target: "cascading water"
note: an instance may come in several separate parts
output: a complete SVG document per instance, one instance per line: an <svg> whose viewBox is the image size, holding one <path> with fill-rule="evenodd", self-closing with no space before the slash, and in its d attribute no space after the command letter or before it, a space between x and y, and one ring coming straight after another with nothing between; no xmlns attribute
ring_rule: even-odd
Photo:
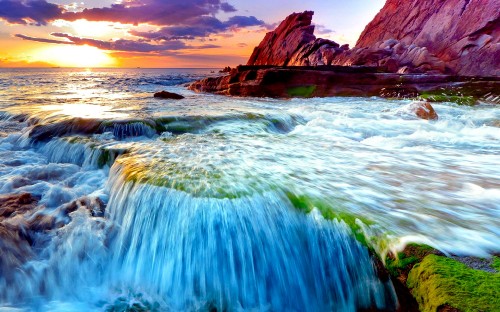
<svg viewBox="0 0 500 312"><path fill-rule="evenodd" d="M314 213L306 217L295 210L285 196L273 192L235 199L197 198L186 193L162 187L127 182L115 165L110 176L112 194L108 207L111 221L120 225L113 246L113 270L116 280L121 280L126 286L158 294L167 301L169 307L175 310L195 310L213 307L220 311L233 310L344 311L355 311L359 308L377 307L384 308L394 305L389 286L387 291L377 277L367 250L351 237L349 229L343 223L326 221L319 214Z"/></svg>
<svg viewBox="0 0 500 312"><path fill-rule="evenodd" d="M500 204L498 108L487 105L467 107L446 103L433 105L441 118L435 122L418 120L407 110L412 101L393 101L377 98L334 98L301 100L245 99L191 93L176 84L207 73L166 73L156 70L87 71L50 69L15 72L0 70L0 79L20 88L0 88L0 310L31 311L150 311L219 310L354 311L366 309L394 310L397 302L391 282L379 279L368 250L355 239L361 234L379 254L407 242L423 242L447 252L485 256L500 249ZM181 102L159 101L150 95L163 85L186 96ZM45 82L35 88L26 79ZM27 99L18 98L21 91Z"/></svg>

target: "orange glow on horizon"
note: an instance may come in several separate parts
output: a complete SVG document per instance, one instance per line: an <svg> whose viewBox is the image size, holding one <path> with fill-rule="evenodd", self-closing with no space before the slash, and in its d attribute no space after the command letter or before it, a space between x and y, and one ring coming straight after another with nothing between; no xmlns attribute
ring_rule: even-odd
<svg viewBox="0 0 500 312"><path fill-rule="evenodd" d="M38 50L33 57L56 66L67 67L110 67L114 66L116 62L115 59L110 56L105 52L97 48L85 45L81 46L73 45L58 45Z"/></svg>

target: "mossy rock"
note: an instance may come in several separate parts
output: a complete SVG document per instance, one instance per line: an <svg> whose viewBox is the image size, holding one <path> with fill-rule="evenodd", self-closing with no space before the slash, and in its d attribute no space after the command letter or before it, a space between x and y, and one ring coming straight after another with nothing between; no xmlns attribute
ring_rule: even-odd
<svg viewBox="0 0 500 312"><path fill-rule="evenodd" d="M403 251L399 252L395 255L388 255L385 260L386 267L389 272L392 276L397 277L401 282L405 283L409 272L413 267L416 264L420 262L428 255L433 254L437 254L441 255L441 253L435 249L431 247L426 245L416 244L408 244Z"/></svg>
<svg viewBox="0 0 500 312"><path fill-rule="evenodd" d="M485 312L490 311L500 311L500 273L491 273L473 269L458 261L446 257L430 254L424 258L422 262L415 265L408 275L407 285L419 304L421 311L428 312L443 311L444 308L457 310L465 312L481 311ZM494 266L500 265L498 258L494 262Z"/></svg>
<svg viewBox="0 0 500 312"><path fill-rule="evenodd" d="M475 96L458 95L436 94L422 94L418 97L421 99L426 100L430 102L448 102L455 103L461 105L465 105L472 106L478 104L478 100Z"/></svg>
<svg viewBox="0 0 500 312"><path fill-rule="evenodd" d="M286 196L295 208L305 213L310 213L315 208L319 210L324 218L328 220L333 220L335 219L344 221L351 230L357 241L366 247L371 248L366 238L360 225L356 220L358 220L364 224L369 225L373 224L373 222L365 218L339 210L325 200L310 197L303 195L298 195L292 192L285 192Z"/></svg>
<svg viewBox="0 0 500 312"><path fill-rule="evenodd" d="M310 85L308 86L301 86L288 88L287 91L288 96L293 97L299 97L308 98L312 97L317 88L316 85Z"/></svg>

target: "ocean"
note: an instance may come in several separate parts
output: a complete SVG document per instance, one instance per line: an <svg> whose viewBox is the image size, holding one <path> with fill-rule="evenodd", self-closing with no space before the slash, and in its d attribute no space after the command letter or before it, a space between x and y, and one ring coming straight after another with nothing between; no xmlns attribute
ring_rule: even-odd
<svg viewBox="0 0 500 312"><path fill-rule="evenodd" d="M412 100L346 97L297 99L243 98L195 93L184 88L186 83L215 74L209 69L0 69L0 195L29 193L36 201L36 208L0 215L0 311L356 311L363 309L393 310L398 303L392 282L380 279L367 246L382 256L411 242L427 244L447 254L485 256L500 251L500 107L484 103L472 107L450 103L432 103L440 118L436 121L418 120L411 111ZM153 93L162 90L179 93L186 97L178 101L153 98Z"/></svg>

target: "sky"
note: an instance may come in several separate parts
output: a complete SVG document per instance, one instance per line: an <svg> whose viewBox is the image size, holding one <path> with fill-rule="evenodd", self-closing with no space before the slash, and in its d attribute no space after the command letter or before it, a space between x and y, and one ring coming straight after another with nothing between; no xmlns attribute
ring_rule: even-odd
<svg viewBox="0 0 500 312"><path fill-rule="evenodd" d="M352 47L367 23L371 21L384 4L386 0L312 0L308 1L260 0L106 0L102 1L92 0L76 2L60 0L0 0L0 67L42 67L46 66L77 67L209 68L213 68L243 64L268 31L272 30L290 13L311 10L315 12L313 22L316 26L315 33L317 37L329 39L341 44L349 43Z"/></svg>

